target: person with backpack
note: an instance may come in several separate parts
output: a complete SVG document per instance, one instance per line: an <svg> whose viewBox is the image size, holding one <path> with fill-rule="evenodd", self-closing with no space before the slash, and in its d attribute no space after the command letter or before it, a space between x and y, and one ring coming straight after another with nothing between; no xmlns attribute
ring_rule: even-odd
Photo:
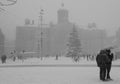
<svg viewBox="0 0 120 84"><path fill-rule="evenodd" d="M100 73L99 77L100 75L100 80L105 81L106 79L106 72L107 68L105 67L108 65L106 65L110 60L107 55L106 50L101 50L99 54L97 55L96 59L97 65L100 69L99 75Z"/></svg>

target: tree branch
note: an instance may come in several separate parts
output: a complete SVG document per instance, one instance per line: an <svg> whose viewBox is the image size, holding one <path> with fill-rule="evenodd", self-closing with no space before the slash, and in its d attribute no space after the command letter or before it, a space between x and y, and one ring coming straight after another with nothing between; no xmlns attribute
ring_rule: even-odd
<svg viewBox="0 0 120 84"><path fill-rule="evenodd" d="M0 6L8 6L13 5L17 3L17 0L7 0L7 2L11 2L7 4L7 3L0 2Z"/></svg>

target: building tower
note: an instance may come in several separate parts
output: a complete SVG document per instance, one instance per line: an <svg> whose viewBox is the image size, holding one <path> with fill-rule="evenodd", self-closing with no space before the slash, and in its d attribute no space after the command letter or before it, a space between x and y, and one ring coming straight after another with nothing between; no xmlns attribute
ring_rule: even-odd
<svg viewBox="0 0 120 84"><path fill-rule="evenodd" d="M5 39L4 35L1 30L0 28L0 55L4 53L4 45Z"/></svg>
<svg viewBox="0 0 120 84"><path fill-rule="evenodd" d="M61 4L62 8L58 10L57 15L58 20L58 24L64 23L68 23L69 21L69 17L68 10L64 9L64 4L63 3Z"/></svg>

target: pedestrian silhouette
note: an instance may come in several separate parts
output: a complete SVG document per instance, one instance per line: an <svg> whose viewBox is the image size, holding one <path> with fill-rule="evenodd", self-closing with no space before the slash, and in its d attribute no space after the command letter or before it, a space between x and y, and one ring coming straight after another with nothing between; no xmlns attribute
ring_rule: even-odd
<svg viewBox="0 0 120 84"><path fill-rule="evenodd" d="M99 54L97 55L96 59L97 65L100 69L100 74L99 72L100 76L100 80L105 81L106 79L106 68L107 70L106 66L107 68L107 63L111 62L110 61L110 59L108 58L106 50L101 50Z"/></svg>
<svg viewBox="0 0 120 84"><path fill-rule="evenodd" d="M2 65L4 63L6 63L7 56L5 54L1 56Z"/></svg>
<svg viewBox="0 0 120 84"><path fill-rule="evenodd" d="M107 64L106 66L107 72L107 79L110 80L111 80L110 74L111 68L113 57L113 52L112 54L110 49L106 49L107 55L110 60Z"/></svg>

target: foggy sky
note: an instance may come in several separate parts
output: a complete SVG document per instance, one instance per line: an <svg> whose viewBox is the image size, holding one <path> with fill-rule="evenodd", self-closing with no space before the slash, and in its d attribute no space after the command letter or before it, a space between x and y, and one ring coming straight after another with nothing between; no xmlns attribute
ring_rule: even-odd
<svg viewBox="0 0 120 84"><path fill-rule="evenodd" d="M37 24L39 14L40 10L40 8L43 8L44 10L44 23L48 23L51 21L53 21L55 24L57 20L57 11L60 7L61 9L61 3L64 3L65 5L64 9L65 8L69 10L69 17L70 21L75 23L78 25L80 25L87 26L89 22L90 23L94 22L97 24L97 28L102 29L106 29L109 35L111 35L115 34L115 32L120 26L120 0L18 0L17 4L16 4L12 6L6 7L2 7L7 11L0 12L0 28L2 28L3 32L7 35L7 39L14 39L15 37L15 29L16 25L24 25L24 19L27 18L34 19L36 24ZM0 0L1 1L3 0Z"/></svg>

